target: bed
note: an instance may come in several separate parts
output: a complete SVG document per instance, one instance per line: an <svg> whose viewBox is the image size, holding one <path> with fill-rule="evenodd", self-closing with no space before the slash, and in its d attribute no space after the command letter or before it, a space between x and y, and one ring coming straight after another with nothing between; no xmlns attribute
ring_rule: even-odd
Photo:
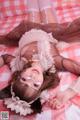
<svg viewBox="0 0 80 120"><path fill-rule="evenodd" d="M3 100L0 100L0 113L4 112L9 113L9 120L46 120L80 120L80 96L78 96L76 97L67 103L66 104L64 107L58 110L54 110L50 108L47 104L43 105L43 110L41 114L37 114L29 115L25 117L18 115L20 114L15 114L14 112L10 112L3 104ZM27 4L26 0L0 0L0 35L1 35L5 34L9 32L18 25L22 20L26 20L28 19L27 12ZM79 18L80 16L80 0L52 0L52 4L55 4L55 7L58 20L59 23L70 22L71 22L77 18ZM65 56L67 58L69 57L74 60L80 62L80 43L76 43L69 46L67 46L63 49L62 47L61 51L61 55ZM68 88L68 87L71 83L73 81L77 79L77 76L68 72L60 72L59 75L61 79L61 80L58 90L59 88L62 92L63 91ZM9 83L11 77L11 73L7 67L8 66L3 66L5 67L0 68L0 90L1 90L6 87ZM0 46L0 55L4 54L5 53L14 54L16 48L12 48L1 45ZM55 90L51 90L47 92L46 97L50 97L50 98L55 94ZM1 117L1 113L0 116L0 120L2 120Z"/></svg>

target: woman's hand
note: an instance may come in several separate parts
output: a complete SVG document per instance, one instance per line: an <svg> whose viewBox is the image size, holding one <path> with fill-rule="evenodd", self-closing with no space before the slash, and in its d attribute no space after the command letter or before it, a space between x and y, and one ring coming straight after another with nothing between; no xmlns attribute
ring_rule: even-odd
<svg viewBox="0 0 80 120"><path fill-rule="evenodd" d="M50 104L51 108L55 109L59 109L63 107L68 101L77 95L77 93L71 89L69 87L68 89L62 92L58 92L56 95L56 97L51 100L50 101L49 106Z"/></svg>
<svg viewBox="0 0 80 120"><path fill-rule="evenodd" d="M14 56L7 54L3 54L5 55L1 55L0 58L0 67L4 67L2 66L7 65L10 69L10 63L14 57Z"/></svg>
<svg viewBox="0 0 80 120"><path fill-rule="evenodd" d="M1 55L0 58L0 67L2 67L4 65L4 61Z"/></svg>

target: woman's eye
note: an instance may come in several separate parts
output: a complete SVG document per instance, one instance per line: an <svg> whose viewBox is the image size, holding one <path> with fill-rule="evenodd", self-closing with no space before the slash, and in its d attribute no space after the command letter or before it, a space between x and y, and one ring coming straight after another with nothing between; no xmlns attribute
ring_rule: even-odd
<svg viewBox="0 0 80 120"><path fill-rule="evenodd" d="M26 81L26 79L24 78L20 78L24 81Z"/></svg>
<svg viewBox="0 0 80 120"><path fill-rule="evenodd" d="M35 88L36 87L40 86L38 84L34 84Z"/></svg>

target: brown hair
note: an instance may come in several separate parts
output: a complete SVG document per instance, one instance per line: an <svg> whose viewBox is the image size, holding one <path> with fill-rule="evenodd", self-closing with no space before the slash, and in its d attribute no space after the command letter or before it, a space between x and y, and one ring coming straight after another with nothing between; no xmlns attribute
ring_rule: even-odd
<svg viewBox="0 0 80 120"><path fill-rule="evenodd" d="M53 37L58 40L60 41L71 42L75 41L76 43L76 39L78 42L80 39L80 27L79 29L80 23L80 18L78 18L72 22L67 23L67 22L62 24L54 23L45 24L45 25L34 23L27 21L23 20L19 25L12 30L12 31L5 35L1 35L0 38L0 44L5 44L7 46L11 46L9 47L14 46L18 46L18 43L23 34L28 31L32 29L32 28L41 29L49 33L52 32Z"/></svg>
<svg viewBox="0 0 80 120"><path fill-rule="evenodd" d="M15 79L17 80L15 80L13 85L13 89L17 97L18 95L22 100L26 100L28 102L34 100L32 99L36 99L34 98L39 95L41 92L42 91L49 88L54 88L58 86L60 80L56 72L55 74L49 72L49 70L47 71L43 73L44 79L43 83L40 89L38 90L40 91L36 91L34 95L30 96L29 93L28 89L30 89L30 87L29 86L24 84L20 82L20 77L19 76L20 72L16 73L18 74L16 78ZM13 76L15 77L15 75ZM26 96L27 94L27 98Z"/></svg>
<svg viewBox="0 0 80 120"><path fill-rule="evenodd" d="M39 90L39 91L32 92L34 93L30 95L29 92L31 89L29 86L24 84L20 82L20 76L21 72L15 72L13 75L14 82L13 85L13 91L14 91L16 96L18 96L21 100L25 100L25 101L29 102L37 98L43 90L50 88L54 88L58 86L60 80L57 74L57 71L54 75L54 73L50 73L50 70L48 70L43 73L44 80L42 85L40 89ZM41 110L41 106L40 99L38 99L32 104L32 108L36 110L33 111L40 112ZM38 103L40 105L35 105ZM28 67L30 66L29 64ZM36 108L37 107L39 108Z"/></svg>

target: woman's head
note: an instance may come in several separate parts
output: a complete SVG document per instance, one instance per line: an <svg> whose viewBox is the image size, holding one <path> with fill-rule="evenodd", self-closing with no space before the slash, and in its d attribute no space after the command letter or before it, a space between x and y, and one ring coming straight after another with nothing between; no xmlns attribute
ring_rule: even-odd
<svg viewBox="0 0 80 120"><path fill-rule="evenodd" d="M45 72L43 72L41 68L40 67L40 66L33 65L33 67L29 62L27 66L30 68L25 67L23 71L21 72L17 72L14 74L13 75L14 79L15 79L13 83L13 91L15 94L15 96L17 96L21 99L19 100L23 100L29 103L32 102L31 107L34 112L39 113L40 113L42 108L40 100L40 98L39 98L42 91L48 88L52 88L50 87L55 88L57 85L58 87L59 81L60 81L58 76L57 73L52 73L51 74L50 69ZM32 77L30 76L28 75L32 75ZM36 69L33 68L37 67L36 68ZM29 78L30 77L32 78Z"/></svg>
<svg viewBox="0 0 80 120"><path fill-rule="evenodd" d="M39 95L39 93L40 89L43 83L43 73L42 69L40 65L36 63L37 64L32 64L32 66L28 68L26 68L21 72L20 73L20 74L17 80L16 79L13 85L13 89L17 96L18 96L22 99L26 100L27 102L31 102L33 100L37 98L35 97Z"/></svg>
<svg viewBox="0 0 80 120"><path fill-rule="evenodd" d="M56 72L55 74L49 72L50 70L47 71L43 73L42 69L41 68L38 64L35 64L28 68L25 68L21 73L20 71L18 75L17 73L16 81L15 79L13 86L13 91L14 91L16 96L21 97L19 98L28 102L35 101L35 99L39 97L41 92L43 92L41 91L47 88L54 87L56 87L59 83L59 79Z"/></svg>

